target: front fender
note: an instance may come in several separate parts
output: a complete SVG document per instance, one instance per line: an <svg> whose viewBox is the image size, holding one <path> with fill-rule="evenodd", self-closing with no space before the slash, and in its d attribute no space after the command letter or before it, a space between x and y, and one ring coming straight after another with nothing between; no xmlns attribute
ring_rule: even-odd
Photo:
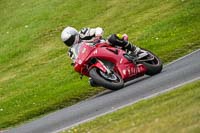
<svg viewBox="0 0 200 133"><path fill-rule="evenodd" d="M107 68L105 66L102 62L97 60L98 61L94 64L90 66L89 70L90 70L95 67L99 69L105 73L107 72Z"/></svg>

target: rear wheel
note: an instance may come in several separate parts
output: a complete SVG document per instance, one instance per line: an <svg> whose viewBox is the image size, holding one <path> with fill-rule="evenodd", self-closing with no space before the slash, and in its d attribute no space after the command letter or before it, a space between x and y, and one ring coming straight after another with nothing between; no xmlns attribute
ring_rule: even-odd
<svg viewBox="0 0 200 133"><path fill-rule="evenodd" d="M92 68L89 73L90 76L95 83L108 89L113 90L117 90L123 88L124 84L124 82L122 78L117 73L113 72L109 74L108 73L104 73L104 72L97 68Z"/></svg>
<svg viewBox="0 0 200 133"><path fill-rule="evenodd" d="M155 54L148 50L142 49L143 50L148 52L148 55L143 58L139 59L139 62L144 65L147 69L147 70L146 74L151 76L159 73L162 71L163 66L162 62Z"/></svg>

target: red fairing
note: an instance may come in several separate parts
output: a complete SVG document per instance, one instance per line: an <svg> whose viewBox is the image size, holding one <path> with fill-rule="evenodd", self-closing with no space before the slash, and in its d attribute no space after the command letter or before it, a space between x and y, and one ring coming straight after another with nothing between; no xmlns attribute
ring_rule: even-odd
<svg viewBox="0 0 200 133"><path fill-rule="evenodd" d="M147 70L145 66L142 64L136 64L129 63L125 64L116 66L116 68L119 72L122 77L125 81L130 79L134 77L143 76Z"/></svg>
<svg viewBox="0 0 200 133"><path fill-rule="evenodd" d="M79 51L77 59L76 58L74 67L75 71L76 71L84 75L88 76L88 74L87 70L85 70L87 66L87 60L88 62L87 58L88 59L87 57L91 55L90 54L97 48L93 45L88 44L90 43L84 43L80 44L82 45Z"/></svg>
<svg viewBox="0 0 200 133"><path fill-rule="evenodd" d="M114 64L114 71L118 73L122 78L125 81L135 77L142 76L146 72L146 68L141 64L135 64L131 61L124 57L124 54L126 54L126 52L118 48L112 47L106 43L101 43L94 45L89 44L87 43L83 43L81 47L79 52L78 57L75 62L74 68L75 70L76 71L84 75L89 76L88 72L92 67L96 67L103 71L106 71L106 68L103 63L99 62L102 60L105 60L110 62ZM98 59L96 63L94 64L90 64L91 59Z"/></svg>

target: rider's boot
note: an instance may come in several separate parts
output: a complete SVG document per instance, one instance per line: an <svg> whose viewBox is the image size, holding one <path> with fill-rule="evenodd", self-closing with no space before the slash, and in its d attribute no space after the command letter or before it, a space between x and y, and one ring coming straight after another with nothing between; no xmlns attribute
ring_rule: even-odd
<svg viewBox="0 0 200 133"><path fill-rule="evenodd" d="M132 54L136 55L137 57L141 51L142 50L138 47L136 46L132 46L135 48L132 50Z"/></svg>
<svg viewBox="0 0 200 133"><path fill-rule="evenodd" d="M131 56L134 57L138 57L138 56L141 51L142 50L138 47L134 45L132 45L128 48L130 49L127 49L127 53Z"/></svg>

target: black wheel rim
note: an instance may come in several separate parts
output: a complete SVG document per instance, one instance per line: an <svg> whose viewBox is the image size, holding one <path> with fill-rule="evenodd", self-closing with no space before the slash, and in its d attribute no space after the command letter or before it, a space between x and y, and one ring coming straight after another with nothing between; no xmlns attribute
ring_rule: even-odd
<svg viewBox="0 0 200 133"><path fill-rule="evenodd" d="M110 73L110 74L102 72L104 71L99 70L99 72L100 76L107 80L113 82L117 82L115 83L120 82L120 80L117 75L114 74L116 73Z"/></svg>

